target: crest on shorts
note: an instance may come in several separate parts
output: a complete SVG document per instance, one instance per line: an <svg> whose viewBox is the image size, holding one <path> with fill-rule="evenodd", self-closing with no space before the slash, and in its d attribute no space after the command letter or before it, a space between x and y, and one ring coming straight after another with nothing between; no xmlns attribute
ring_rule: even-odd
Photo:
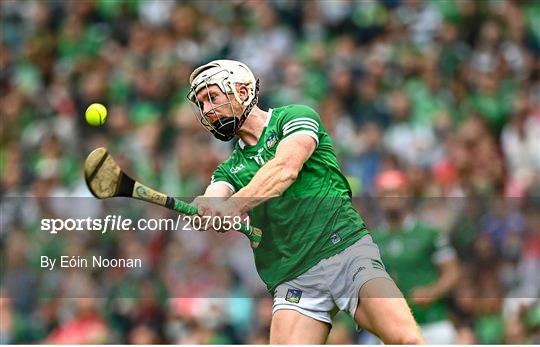
<svg viewBox="0 0 540 347"><path fill-rule="evenodd" d="M288 289L285 299L287 301L293 303L299 303L300 300L302 295L302 290L292 289Z"/></svg>

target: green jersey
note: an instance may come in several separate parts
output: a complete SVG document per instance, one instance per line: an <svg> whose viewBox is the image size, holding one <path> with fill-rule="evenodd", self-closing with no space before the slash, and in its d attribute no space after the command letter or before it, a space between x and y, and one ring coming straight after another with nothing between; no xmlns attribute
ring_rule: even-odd
<svg viewBox="0 0 540 347"><path fill-rule="evenodd" d="M297 277L322 260L340 252L368 233L364 223L352 204L349 184L341 172L333 148L331 138L321 122L319 115L310 107L299 105L290 105L269 110L266 124L257 144L252 146L247 146L240 140L228 160L218 166L212 178L212 182L225 182L235 192L246 186L261 167L274 157L277 147L293 135L304 134L313 138L317 144L315 151L305 163L296 180L279 198L272 199L256 207L249 212L251 223L263 230L262 240L258 248L254 250L257 271L269 290L273 291L279 284Z"/></svg>
<svg viewBox="0 0 540 347"><path fill-rule="evenodd" d="M405 221L403 230L395 232L390 232L386 228L376 229L372 232L373 239L378 246L383 261L388 272L405 296L409 297L414 287L427 286L436 282L439 276L438 264L454 257L455 252L449 244L448 239L437 230L415 220L409 216ZM408 302L419 325L442 320L447 318L446 307L441 299L428 306L418 306Z"/></svg>

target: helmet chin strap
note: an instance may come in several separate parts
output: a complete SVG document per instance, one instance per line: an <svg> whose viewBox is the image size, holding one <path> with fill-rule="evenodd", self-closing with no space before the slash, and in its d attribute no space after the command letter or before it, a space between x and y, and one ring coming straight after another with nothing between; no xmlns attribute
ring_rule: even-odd
<svg viewBox="0 0 540 347"><path fill-rule="evenodd" d="M236 133L235 129L237 128L238 118L233 116L234 117L228 116L230 117L225 117L218 120L212 123L212 129L210 130L214 137L220 140L225 142L229 141L234 138Z"/></svg>
<svg viewBox="0 0 540 347"><path fill-rule="evenodd" d="M259 87L259 78L258 80L257 78L254 92L254 96L252 100L243 112L241 116L237 127L235 131L235 133L238 131L245 121L255 105L258 103Z"/></svg>
<svg viewBox="0 0 540 347"><path fill-rule="evenodd" d="M245 109L240 117L236 117L235 115L229 117L225 117L219 120L215 121L212 125L213 129L211 131L214 136L218 139L226 142L231 140L235 137L254 107L258 103L259 87L259 79L257 79L255 88L254 93L254 97Z"/></svg>

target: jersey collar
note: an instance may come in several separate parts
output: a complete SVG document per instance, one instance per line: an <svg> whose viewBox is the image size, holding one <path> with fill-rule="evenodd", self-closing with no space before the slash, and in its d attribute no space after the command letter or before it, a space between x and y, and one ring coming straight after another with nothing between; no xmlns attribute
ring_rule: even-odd
<svg viewBox="0 0 540 347"><path fill-rule="evenodd" d="M264 127L267 127L269 123L272 116L272 110L273 109L269 108L267 117Z"/></svg>
<svg viewBox="0 0 540 347"><path fill-rule="evenodd" d="M264 125L264 127L265 129L268 125L272 116L272 110L273 109L269 108L266 121ZM243 150L244 149L246 145L241 138L240 140L239 138L238 143L239 147ZM262 136L262 133L261 134Z"/></svg>

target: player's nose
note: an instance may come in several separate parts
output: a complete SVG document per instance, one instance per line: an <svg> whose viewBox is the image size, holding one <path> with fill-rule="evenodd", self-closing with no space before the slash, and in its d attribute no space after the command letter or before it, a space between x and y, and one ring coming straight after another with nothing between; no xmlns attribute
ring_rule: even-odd
<svg viewBox="0 0 540 347"><path fill-rule="evenodd" d="M203 104L203 113L206 115L215 114L215 109L212 104L212 103L205 101Z"/></svg>
<svg viewBox="0 0 540 347"><path fill-rule="evenodd" d="M212 122L214 122L218 117L215 110L210 103L205 103L203 106L203 114Z"/></svg>
<svg viewBox="0 0 540 347"><path fill-rule="evenodd" d="M201 107L202 113L206 115L211 108L211 106L207 101L203 101Z"/></svg>

